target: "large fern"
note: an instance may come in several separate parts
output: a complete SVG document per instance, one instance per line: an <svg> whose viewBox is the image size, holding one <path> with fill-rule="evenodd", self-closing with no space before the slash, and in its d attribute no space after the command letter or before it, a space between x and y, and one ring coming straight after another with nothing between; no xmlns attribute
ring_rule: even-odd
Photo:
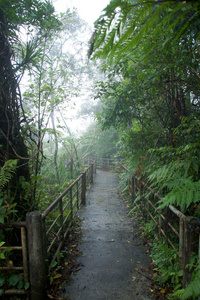
<svg viewBox="0 0 200 300"><path fill-rule="evenodd" d="M200 283L199 285L200 279L200 265L196 265L198 266L194 269L191 282L188 285L185 289L181 289L176 291L173 295L173 296L178 298L179 299L183 300L192 299L200 299L198 298L200 295Z"/></svg>
<svg viewBox="0 0 200 300"><path fill-rule="evenodd" d="M170 204L180 206L184 211L193 203L199 202L200 198L200 137L200 124L198 119L197 119L192 115L187 118L183 118L181 124L174 130L174 134L177 139L175 147L163 147L151 150L156 157L157 167L153 166L154 171L150 171L149 179L153 188L155 188L163 197L161 203L161 208Z"/></svg>
<svg viewBox="0 0 200 300"><path fill-rule="evenodd" d="M186 209L193 203L199 202L200 196L200 180L196 180L196 176L199 172L199 167L197 162L195 162L195 157L192 159L180 159L174 160L169 163L164 165L153 172L149 177L151 184L159 193L163 193L167 196L164 196L160 202L160 209L171 204L177 206L181 206L182 210Z"/></svg>
<svg viewBox="0 0 200 300"><path fill-rule="evenodd" d="M5 187L6 184L10 181L16 170L17 166L17 162L18 160L14 159L16 160L10 160L6 161L3 167L1 168L0 173L0 192L4 186Z"/></svg>
<svg viewBox="0 0 200 300"><path fill-rule="evenodd" d="M4 200L7 200L7 195L4 195L3 191L5 186L7 185L12 178L16 171L17 165L18 160L7 160L4 165L0 170L0 223L4 223L5 219L9 220L9 215L15 213L16 211L15 209L16 203L10 203L5 205Z"/></svg>
<svg viewBox="0 0 200 300"><path fill-rule="evenodd" d="M186 288L183 294L181 299L183 300L192 299L198 299L196 298L200 296L200 266L199 264L193 273L192 279L190 283Z"/></svg>

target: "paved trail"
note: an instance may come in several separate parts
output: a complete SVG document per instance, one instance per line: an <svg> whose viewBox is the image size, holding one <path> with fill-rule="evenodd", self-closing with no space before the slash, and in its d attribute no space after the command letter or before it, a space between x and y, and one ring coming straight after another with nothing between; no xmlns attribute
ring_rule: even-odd
<svg viewBox="0 0 200 300"><path fill-rule="evenodd" d="M66 287L66 293L68 293L71 300L115 300L119 299L124 300L144 300L153 299L150 290L151 281L144 276L149 276L150 260L146 253L146 248L140 244L140 240L137 235L138 230L135 220L128 217L127 214L126 205L117 193L118 179L117 175L107 172L97 170L94 182L87 193L86 206L79 211L79 215L83 221L82 225L83 231L83 237L79 247L82 253L78 259L81 269L77 272L71 285Z"/></svg>

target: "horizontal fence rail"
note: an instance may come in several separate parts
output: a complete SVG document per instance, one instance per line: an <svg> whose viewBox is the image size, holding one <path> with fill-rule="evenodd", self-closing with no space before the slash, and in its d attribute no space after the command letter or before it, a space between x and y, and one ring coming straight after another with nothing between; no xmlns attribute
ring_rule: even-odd
<svg viewBox="0 0 200 300"><path fill-rule="evenodd" d="M51 205L42 213L43 227L47 229L46 232L46 242L48 243L47 250L47 255L49 255L52 249L56 246L56 250L52 258L51 263L56 259L58 253L62 247L65 240L70 229L73 220L82 202L85 203L85 196L86 188L93 179L93 165L90 165L85 172L80 175L57 199L53 201Z"/></svg>
<svg viewBox="0 0 200 300"><path fill-rule="evenodd" d="M102 158L95 160L92 158L87 158L82 162L89 165L85 171L72 183L68 186L66 190L60 195L42 212L31 212L27 214L25 222L19 222L0 224L0 229L5 230L18 228L21 232L21 245L15 246L1 245L0 252L8 249L22 253L22 265L4 265L0 267L0 272L5 272L10 271L23 273L24 287L28 288L30 282L30 288L29 292L31 300L42 300L46 298L47 278L47 273L62 247L66 239L75 216L81 204L85 204L86 198L86 189L92 182L97 168L118 172L122 171L132 173L129 169L114 159ZM163 210L159 209L158 204L162 197L143 181L134 176L127 183L129 189L132 202L139 207L142 212L145 219L152 220L157 230L159 238L164 237L172 248L177 252L179 259L179 265L183 272L183 287L189 283L191 276L188 271L187 266L190 261L190 256L193 251L199 251L199 258L200 254L199 221L191 217L186 216L172 205ZM27 290L24 288L19 289L8 289L4 291L4 295L13 294L26 294ZM199 244L193 242L197 240Z"/></svg>
<svg viewBox="0 0 200 300"><path fill-rule="evenodd" d="M54 262L66 239L75 216L80 206L86 202L86 191L88 186L93 182L93 178L96 171L96 162L93 160L87 168L74 182L70 184L64 192L60 195L41 213L37 211L31 212L26 215L26 222L17 222L2 224L0 224L0 229L7 230L10 228L19 228L21 231L21 246L13 246L3 245L0 247L0 251L9 250L22 252L22 266L0 266L0 272L4 272L8 270L15 272L19 271L23 272L24 286L27 289L4 289L4 295L21 295L29 293L31 300L41 300L46 299L47 279L48 270L51 268L52 262ZM31 289L28 290L29 284ZM0 287L0 291L4 288Z"/></svg>
<svg viewBox="0 0 200 300"><path fill-rule="evenodd" d="M115 170L119 168L119 161L117 159L105 158L85 158L84 157L83 162L88 165L95 160L96 164L96 168L99 168L103 170Z"/></svg>
<svg viewBox="0 0 200 300"><path fill-rule="evenodd" d="M0 247L0 251L15 251L16 253L21 252L22 261L22 265L21 266L17 266L14 264L18 262L17 261L11 262L7 262L7 266L0 266L0 271L13 271L19 273L23 272L23 279L24 283L23 285L24 287L28 287L29 279L28 255L27 243L26 226L26 222L12 222L14 223L10 223L0 224L0 229L7 229L18 228L20 231L21 239L20 243L22 244L19 246L10 246L8 247L4 246ZM4 290L4 295L15 295L13 294L22 295L26 295L28 291L24 288L17 289L11 288Z"/></svg>
<svg viewBox="0 0 200 300"><path fill-rule="evenodd" d="M155 193L153 189L146 184L143 180L139 180L136 176L132 176L131 180L128 183L132 204L136 199L136 206L138 202L140 211L142 211L144 218L151 219L157 227L159 238L164 237L172 248L176 250L179 258L179 266L180 270L183 270L183 287L187 286L191 279L191 275L188 270L187 266L190 262L192 252L198 252L200 258L200 222L193 217L186 216L171 204L163 212L158 206L158 201L162 199L161 195ZM122 170L126 172L131 172L128 168L120 164Z"/></svg>

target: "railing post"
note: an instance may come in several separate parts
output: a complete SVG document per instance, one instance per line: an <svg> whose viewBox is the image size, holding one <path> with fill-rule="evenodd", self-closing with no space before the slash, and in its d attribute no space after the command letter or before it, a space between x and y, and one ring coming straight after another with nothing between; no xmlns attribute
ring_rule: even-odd
<svg viewBox="0 0 200 300"><path fill-rule="evenodd" d="M147 213L148 211L147 216L147 221L149 221L149 217L151 216L149 216L150 208L149 201L149 197L147 197Z"/></svg>
<svg viewBox="0 0 200 300"><path fill-rule="evenodd" d="M186 266L190 261L190 246L189 248L190 240L190 236L188 228L187 222L185 219L184 226L184 247L183 264L183 287L185 288L187 286L188 282L188 271Z"/></svg>
<svg viewBox="0 0 200 300"><path fill-rule="evenodd" d="M184 251L184 222L182 217L180 217L179 220L179 269L181 270L183 269L183 265Z"/></svg>
<svg viewBox="0 0 200 300"><path fill-rule="evenodd" d="M60 221L61 233L61 241L65 240L64 239L64 235L63 222L63 208L62 199L60 199L59 204L60 217Z"/></svg>
<svg viewBox="0 0 200 300"><path fill-rule="evenodd" d="M71 222L73 219L73 205L72 192L72 187L70 190L70 206L71 218Z"/></svg>
<svg viewBox="0 0 200 300"><path fill-rule="evenodd" d="M187 217L184 221L184 247L183 266L183 288L187 287L187 286L190 282L191 281L192 273L187 266L190 262L191 257L191 253L195 250L193 248L195 245L196 240L195 239L195 232L192 228L191 224L190 223L190 217Z"/></svg>
<svg viewBox="0 0 200 300"><path fill-rule="evenodd" d="M135 196L135 178L136 177L132 176L131 181L131 196L132 204L134 202L135 198L136 194Z"/></svg>
<svg viewBox="0 0 200 300"><path fill-rule="evenodd" d="M42 300L47 298L46 292L47 288L47 276L45 260L45 253L44 244L43 229L41 213L36 211L28 213L26 216L27 232L28 241L29 259L30 280L31 288L31 300Z"/></svg>
<svg viewBox="0 0 200 300"><path fill-rule="evenodd" d="M28 283L29 279L28 272L29 274L28 265L28 257L27 240L27 233L26 228L22 227L21 228L21 235L22 251L23 264L24 272L24 282L27 283Z"/></svg>
<svg viewBox="0 0 200 300"><path fill-rule="evenodd" d="M160 210L158 211L159 215L159 240L161 240L162 234L161 235L162 223L162 219L161 215L162 211Z"/></svg>
<svg viewBox="0 0 200 300"><path fill-rule="evenodd" d="M79 209L79 182L78 180L76 185L77 193L77 209Z"/></svg>
<svg viewBox="0 0 200 300"><path fill-rule="evenodd" d="M82 204L85 205L86 203L85 199L86 193L86 172L82 173L82 187L81 194Z"/></svg>
<svg viewBox="0 0 200 300"><path fill-rule="evenodd" d="M90 176L91 174L90 182L93 183L93 175L94 169L93 171L94 167L93 169L93 164L91 165L91 169Z"/></svg>

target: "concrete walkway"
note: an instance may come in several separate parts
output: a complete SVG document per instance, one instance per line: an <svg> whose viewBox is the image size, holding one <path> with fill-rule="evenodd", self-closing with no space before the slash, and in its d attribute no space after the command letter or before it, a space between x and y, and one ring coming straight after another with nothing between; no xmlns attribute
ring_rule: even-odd
<svg viewBox="0 0 200 300"><path fill-rule="evenodd" d="M154 299L150 290L152 281L146 277L151 277L150 272L150 260L146 252L147 249L141 245L141 241L137 235L138 231L135 219L127 217L126 203L119 197L117 192L118 184L118 176L112 173L97 170L94 182L87 193L86 206L79 211L79 215L82 220L83 236L80 248L82 254L78 259L78 263L81 268L74 277L71 285L66 287L66 299L77 300L114 300L119 299L128 300L132 300L136 299L141 300Z"/></svg>

